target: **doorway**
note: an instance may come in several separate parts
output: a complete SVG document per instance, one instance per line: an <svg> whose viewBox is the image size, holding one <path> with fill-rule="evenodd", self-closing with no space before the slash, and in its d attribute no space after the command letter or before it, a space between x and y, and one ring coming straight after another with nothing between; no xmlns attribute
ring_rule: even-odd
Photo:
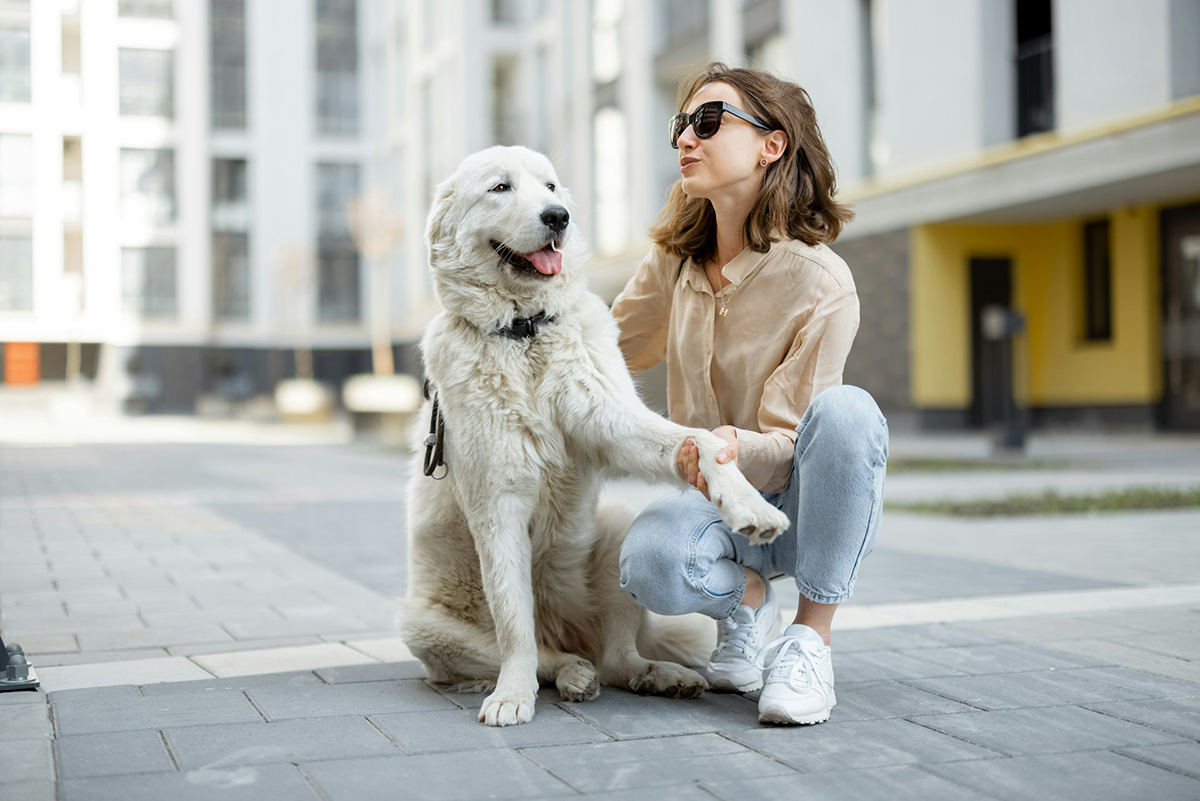
<svg viewBox="0 0 1200 801"><path fill-rule="evenodd" d="M1200 204L1164 209L1161 216L1162 246L1162 273L1164 388L1161 416L1163 428L1179 430L1200 430Z"/></svg>
<svg viewBox="0 0 1200 801"><path fill-rule="evenodd" d="M983 311L986 307L998 305L1008 309L1012 304L1012 264L1010 258L971 258L970 268L973 396L968 413L968 424L976 428L991 427L1002 423L1013 406L1011 364L1011 339L990 340L983 333Z"/></svg>

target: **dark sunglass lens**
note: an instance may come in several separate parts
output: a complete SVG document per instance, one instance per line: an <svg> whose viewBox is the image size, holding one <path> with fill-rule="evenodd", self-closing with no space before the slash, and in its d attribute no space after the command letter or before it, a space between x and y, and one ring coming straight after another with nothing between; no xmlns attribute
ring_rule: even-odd
<svg viewBox="0 0 1200 801"><path fill-rule="evenodd" d="M697 136L701 138L708 138L714 135L719 128L722 110L719 105L707 105L707 104L698 109L697 118L694 124L694 128Z"/></svg>
<svg viewBox="0 0 1200 801"><path fill-rule="evenodd" d="M671 118L669 125L669 133L671 146L678 149L678 139L689 123L687 116L684 114L677 114Z"/></svg>

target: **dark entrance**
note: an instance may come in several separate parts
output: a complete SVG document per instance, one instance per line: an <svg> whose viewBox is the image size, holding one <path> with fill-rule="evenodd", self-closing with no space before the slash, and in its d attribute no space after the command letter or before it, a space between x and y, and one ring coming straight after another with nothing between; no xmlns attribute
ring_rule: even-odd
<svg viewBox="0 0 1200 801"><path fill-rule="evenodd" d="M1161 218L1162 250L1164 393L1161 415L1164 427L1171 429L1200 430L1200 204L1163 210Z"/></svg>
<svg viewBox="0 0 1200 801"><path fill-rule="evenodd" d="M975 258L970 260L973 394L967 422L973 427L991 427L1001 423L1014 404L1012 393L1011 340L990 340L985 337L983 327L983 309L996 305L1010 309L1012 290L1012 260L1005 258Z"/></svg>

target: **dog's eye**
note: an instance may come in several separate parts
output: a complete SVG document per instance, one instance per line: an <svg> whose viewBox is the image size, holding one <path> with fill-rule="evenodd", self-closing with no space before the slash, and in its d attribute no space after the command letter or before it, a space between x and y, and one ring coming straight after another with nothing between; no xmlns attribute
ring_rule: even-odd
<svg viewBox="0 0 1200 801"><path fill-rule="evenodd" d="M553 192L556 190L556 186L557 185L552 182L548 182L546 185L549 190Z"/></svg>
<svg viewBox="0 0 1200 801"><path fill-rule="evenodd" d="M509 184L501 182L492 187L489 191L495 193L501 193L509 191L511 187Z"/></svg>

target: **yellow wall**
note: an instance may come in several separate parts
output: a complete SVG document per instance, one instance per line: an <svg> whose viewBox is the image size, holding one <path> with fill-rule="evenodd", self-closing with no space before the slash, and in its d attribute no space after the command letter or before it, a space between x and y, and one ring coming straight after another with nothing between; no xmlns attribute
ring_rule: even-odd
<svg viewBox="0 0 1200 801"><path fill-rule="evenodd" d="M1018 398L1034 406L1129 404L1152 404L1161 398L1161 349L1159 343L1159 293L1158 208L1136 207L1113 211L1110 215L1113 339L1099 344L1083 339L1083 220L1024 225L926 225L911 231L912 395L918 408L968 408L972 399L970 303L970 259L975 258L1011 258L1014 305L1027 316L1027 333L1017 340L1015 371Z"/></svg>

